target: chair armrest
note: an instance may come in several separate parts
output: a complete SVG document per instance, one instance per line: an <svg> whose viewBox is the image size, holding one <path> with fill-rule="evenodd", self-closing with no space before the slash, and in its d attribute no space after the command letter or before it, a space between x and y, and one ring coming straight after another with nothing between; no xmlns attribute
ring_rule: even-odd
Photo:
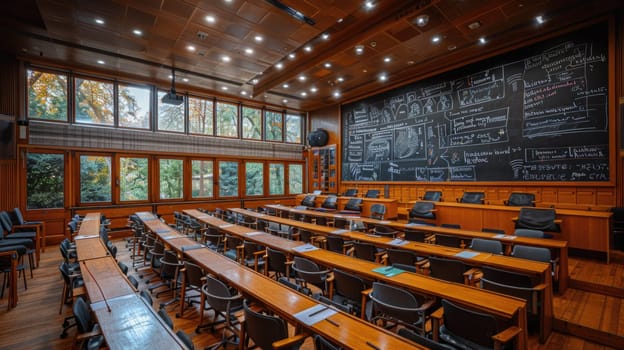
<svg viewBox="0 0 624 350"><path fill-rule="evenodd" d="M434 299L430 299L428 300L420 306L417 310L421 311L425 311L429 309L434 305L436 304L436 300Z"/></svg>
<svg viewBox="0 0 624 350"><path fill-rule="evenodd" d="M480 279L481 271L477 268L472 268L463 273L464 279L464 284L474 286Z"/></svg>
<svg viewBox="0 0 624 350"><path fill-rule="evenodd" d="M520 334L523 330L520 328L516 326L511 326L506 329L492 336L492 339L503 344L508 342Z"/></svg>
<svg viewBox="0 0 624 350"><path fill-rule="evenodd" d="M309 334L305 333L299 333L301 334L294 335L290 337L279 340L272 343L272 348L278 350L284 348L291 348L298 343L300 343L304 341L308 336L309 338Z"/></svg>
<svg viewBox="0 0 624 350"><path fill-rule="evenodd" d="M76 335L76 336L75 340L78 341L90 338L95 336L102 335L101 331L99 330L95 331L93 331Z"/></svg>
<svg viewBox="0 0 624 350"><path fill-rule="evenodd" d="M513 217L511 220L514 222L518 221L518 217Z"/></svg>
<svg viewBox="0 0 624 350"><path fill-rule="evenodd" d="M440 308L430 314L431 319L432 323L432 339L437 342L439 341L439 332L443 317L444 312L443 307L440 307Z"/></svg>

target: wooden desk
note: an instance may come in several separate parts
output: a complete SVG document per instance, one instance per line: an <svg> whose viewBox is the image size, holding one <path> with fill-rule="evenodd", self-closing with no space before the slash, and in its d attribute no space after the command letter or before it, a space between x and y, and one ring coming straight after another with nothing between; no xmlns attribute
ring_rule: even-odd
<svg viewBox="0 0 624 350"><path fill-rule="evenodd" d="M479 238L496 240L500 241L503 245L509 248L505 250L508 255L514 244L548 248L553 251L559 259L559 293L564 294L567 289L569 281L568 258L568 245L566 241L551 239L542 239L507 235L501 236L496 234L462 229L447 228L432 226L409 224L404 222L385 220L379 220L357 216L325 212L319 212L312 210L294 209L296 208L277 205L265 205L269 208L280 211L286 211L297 214L313 216L321 216L327 218L349 220L356 219L368 224L389 226L402 231L409 230L416 230L434 234L442 234L458 236L470 239ZM293 226L302 228L326 235L332 233L336 228L321 226L311 226L308 224L292 220L288 222L277 220L272 217L268 220L278 222ZM346 237L374 243L376 242L370 237L363 236L351 237L355 232L349 232ZM257 213L240 209L229 209L235 212L260 218ZM417 245L410 243L409 247L420 254L426 254L416 249ZM379 242L383 244L384 240L377 240ZM428 245L423 248L425 249L432 246ZM528 271L518 271L524 273ZM449 254L439 255L446 256Z"/></svg>
<svg viewBox="0 0 624 350"><path fill-rule="evenodd" d="M139 295L133 293L126 295L107 299L109 310L103 301L92 303L91 307L96 317L110 349L134 349L138 350L149 349L159 350L182 349L187 349L168 326L164 324L151 305L147 305Z"/></svg>
<svg viewBox="0 0 624 350"><path fill-rule="evenodd" d="M85 215L80 224L80 229L79 227L78 235L88 236L95 235L99 236L100 232L101 216L97 211L93 213L89 213Z"/></svg>
<svg viewBox="0 0 624 350"><path fill-rule="evenodd" d="M302 242L292 241L265 233L248 235L257 231L252 229L227 223L217 218L204 216L199 218L197 210L184 210L186 214L197 218L205 223L246 240L280 250L290 255L304 256L325 266L343 269L372 280L379 280L391 284L402 286L418 293L444 298L493 314L512 321L523 330L527 330L526 317L526 303L518 299L508 297L464 285L447 282L431 278L423 275L406 272L393 277L387 277L371 271L383 265L320 249L309 252L298 253L291 249L302 244ZM542 319L545 340L552 330L552 304L544 306L545 310L550 310L549 314ZM254 213L267 220L277 219L291 223L297 223L319 227L319 226L257 213ZM526 348L526 341L527 335L525 331L519 338L520 349ZM394 283L406 274L413 275L408 281L400 283ZM242 209L236 209L237 212L253 212ZM197 250L187 252L189 256L194 255ZM545 303L551 303L552 294L549 299ZM488 299L488 303L483 302Z"/></svg>
<svg viewBox="0 0 624 350"><path fill-rule="evenodd" d="M609 263L610 225L612 212L555 209L557 216L561 221L561 233L554 233L555 239L569 242L567 247L585 251L597 253ZM435 202L437 223L454 223L461 224L463 229L478 231L485 227L502 229L507 233L514 233L513 218L518 216L521 207L456 203L452 202Z"/></svg>
<svg viewBox="0 0 624 350"><path fill-rule="evenodd" d="M356 198L362 199L361 215L369 218L371 213L370 209L373 204L384 204L386 208L385 218L392 219L398 217L398 202L396 199L378 198L352 197L341 197L337 197L337 204L338 210L343 210L349 199ZM315 201L315 206L320 207L325 199L329 196L326 195L317 195ZM309 194L296 195L296 205L300 205L301 201Z"/></svg>
<svg viewBox="0 0 624 350"><path fill-rule="evenodd" d="M116 297L133 294L137 292L135 288L131 285L124 274L120 269L114 258L109 257L100 258L87 260L80 262L80 266L85 287L91 303L95 303L105 299L108 300Z"/></svg>
<svg viewBox="0 0 624 350"><path fill-rule="evenodd" d="M7 306L7 311L17 306L18 298L17 288L18 282L18 273L17 269L19 257L17 251L13 250L7 250L11 247L4 247L3 250L0 250L0 259L9 259L10 264L9 271L3 273L10 273L9 288Z"/></svg>
<svg viewBox="0 0 624 350"><path fill-rule="evenodd" d="M101 258L110 255L109 251L100 238L99 235L95 236L84 236L80 235L73 238L76 246L76 250L78 261L82 261L92 259Z"/></svg>

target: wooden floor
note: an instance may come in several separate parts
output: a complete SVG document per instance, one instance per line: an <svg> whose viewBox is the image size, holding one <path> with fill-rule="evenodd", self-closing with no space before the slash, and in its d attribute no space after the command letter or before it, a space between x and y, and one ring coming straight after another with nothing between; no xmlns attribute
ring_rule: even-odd
<svg viewBox="0 0 624 350"><path fill-rule="evenodd" d="M545 344L539 344L536 335L530 335L529 348L546 350L563 349L624 349L624 307L622 295L624 288L624 264L617 262L606 264L594 261L570 258L571 286L564 296L555 295L554 303L555 315L555 326L558 332L553 333ZM50 246L41 257L41 267L34 271L34 279L27 278L28 290L24 289L23 281L20 277L18 307L7 312L7 296L0 300L0 349L23 350L42 349L69 349L75 329L70 330L69 335L66 339L59 338L64 317L71 316L71 306L64 306L60 315L59 310L62 286L62 281L58 267L62 260L58 246ZM219 340L207 328L198 334L194 332L197 325L198 315L197 308L188 309L182 319L174 317L179 308L177 303L166 308L174 323L174 330L182 329L191 335L196 349L201 349ZM116 241L119 251L118 257L121 261L130 262L124 241ZM301 349L307 350L314 349L309 339ZM164 294L154 304L170 299L170 294ZM594 339L594 342L571 336L562 332L577 335L586 339ZM599 290L600 293L586 291L579 288ZM601 345L597 342L611 344L611 347ZM140 289L145 287L141 281ZM129 273L137 275L135 270Z"/></svg>

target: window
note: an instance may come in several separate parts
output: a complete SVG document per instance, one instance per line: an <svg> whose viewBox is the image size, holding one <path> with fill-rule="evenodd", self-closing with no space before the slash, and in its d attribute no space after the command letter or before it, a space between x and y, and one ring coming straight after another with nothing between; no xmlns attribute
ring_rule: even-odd
<svg viewBox="0 0 624 350"><path fill-rule="evenodd" d="M289 177L288 175L289 183L289 194L293 195L294 194L299 194L303 193L303 168L302 164L289 164Z"/></svg>
<svg viewBox="0 0 624 350"><path fill-rule="evenodd" d="M284 164L280 163L269 163L269 195L284 195Z"/></svg>
<svg viewBox="0 0 624 350"><path fill-rule="evenodd" d="M189 132L195 134L213 135L213 101L197 98L189 97Z"/></svg>
<svg viewBox="0 0 624 350"><path fill-rule="evenodd" d="M266 133L265 140L270 141L283 141L282 134L282 113L278 112L269 111L265 111L265 129Z"/></svg>
<svg viewBox="0 0 624 350"><path fill-rule="evenodd" d="M60 208L64 207L64 154L34 153L28 152L27 157L26 175L27 209Z"/></svg>
<svg viewBox="0 0 624 350"><path fill-rule="evenodd" d="M230 161L219 161L219 197L233 197L238 196L238 162Z"/></svg>
<svg viewBox="0 0 624 350"><path fill-rule="evenodd" d="M80 203L106 202L111 202L111 157L106 156L86 155L80 155Z"/></svg>
<svg viewBox="0 0 624 350"><path fill-rule="evenodd" d="M68 80L67 75L62 74L50 73L32 70L27 70L28 97L28 118L61 121L68 121L68 96L67 92L68 88Z"/></svg>
<svg viewBox="0 0 624 350"><path fill-rule="evenodd" d="M159 159L160 191L160 199L168 199L183 198L183 161L179 159Z"/></svg>
<svg viewBox="0 0 624 350"><path fill-rule="evenodd" d="M286 114L286 142L291 143L302 143L302 117L298 115Z"/></svg>
<svg viewBox="0 0 624 350"><path fill-rule="evenodd" d="M119 84L118 91L118 100L119 126L131 128L149 129L150 125L150 113L151 89L147 87L131 86L129 85Z"/></svg>
<svg viewBox="0 0 624 350"><path fill-rule="evenodd" d="M242 107L242 137L246 139L254 139L261 140L262 136L262 113L261 109L248 107Z"/></svg>
<svg viewBox="0 0 624 350"><path fill-rule="evenodd" d="M120 201L137 201L148 200L148 185L149 181L148 172L148 159L146 158L120 157L120 164L119 178L120 188Z"/></svg>
<svg viewBox="0 0 624 350"><path fill-rule="evenodd" d="M263 177L263 162L246 162L245 165L246 194L246 195L251 196L256 196L264 194L263 188L264 184Z"/></svg>
<svg viewBox="0 0 624 350"><path fill-rule="evenodd" d="M79 123L84 123L106 125L114 125L114 83L86 79L76 78L75 81L75 121Z"/></svg>
<svg viewBox="0 0 624 350"><path fill-rule="evenodd" d="M184 121L185 118L184 113L184 103L178 105L166 104L162 103L162 97L167 93L164 91L158 91L158 130L164 131L185 132Z"/></svg>
<svg viewBox="0 0 624 350"><path fill-rule="evenodd" d="M234 137L238 137L238 110L237 105L226 103L221 102L217 102L216 109L216 118L217 136Z"/></svg>
<svg viewBox="0 0 624 350"><path fill-rule="evenodd" d="M212 197L214 196L213 189L213 182L214 178L213 171L213 161L197 160L192 160L192 198L199 198Z"/></svg>

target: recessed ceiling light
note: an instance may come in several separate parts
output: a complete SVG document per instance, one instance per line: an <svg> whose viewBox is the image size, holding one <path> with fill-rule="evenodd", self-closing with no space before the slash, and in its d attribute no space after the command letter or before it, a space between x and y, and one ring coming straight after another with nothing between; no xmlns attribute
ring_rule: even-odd
<svg viewBox="0 0 624 350"><path fill-rule="evenodd" d="M261 42L263 41L263 37L259 35L256 35L254 38L255 41L257 42Z"/></svg>
<svg viewBox="0 0 624 350"><path fill-rule="evenodd" d="M441 36L437 35L434 35L431 39L432 43L439 43L441 40Z"/></svg>
<svg viewBox="0 0 624 350"><path fill-rule="evenodd" d="M485 37L480 37L478 40L480 44L485 44L487 41Z"/></svg>
<svg viewBox="0 0 624 350"><path fill-rule="evenodd" d="M311 87L310 90L312 93L315 93L319 90L315 87Z"/></svg>
<svg viewBox="0 0 624 350"><path fill-rule="evenodd" d="M327 68L331 68L332 66L333 65L329 62L325 62L327 63L324 63L324 67Z"/></svg>
<svg viewBox="0 0 624 350"><path fill-rule="evenodd" d="M306 80L306 76L305 75L301 75L297 78L301 81L305 81Z"/></svg>
<svg viewBox="0 0 624 350"><path fill-rule="evenodd" d="M365 3L365 7L368 9L370 9L374 8L375 5L373 1L366 1Z"/></svg>
<svg viewBox="0 0 624 350"><path fill-rule="evenodd" d="M332 95L337 98L341 96L341 95L340 91L334 91Z"/></svg>
<svg viewBox="0 0 624 350"><path fill-rule="evenodd" d="M250 54L250 55L254 53L254 50L251 48L246 48L245 51L246 54Z"/></svg>
<svg viewBox="0 0 624 350"><path fill-rule="evenodd" d="M387 63L391 61L391 58L389 57L385 57L384 59L385 60L383 61Z"/></svg>
<svg viewBox="0 0 624 350"><path fill-rule="evenodd" d="M342 77L338 77L337 80L339 82L343 82L344 80L344 78Z"/></svg>
<svg viewBox="0 0 624 350"><path fill-rule="evenodd" d="M168 78L171 79L174 77L172 75L168 75Z"/></svg>
<svg viewBox="0 0 624 350"><path fill-rule="evenodd" d="M211 15L207 15L205 18L206 22L213 23L217 22L215 17Z"/></svg>
<svg viewBox="0 0 624 350"><path fill-rule="evenodd" d="M387 75L383 73L379 76L379 80L383 82L383 81L387 81L388 79Z"/></svg>
<svg viewBox="0 0 624 350"><path fill-rule="evenodd" d="M191 45L189 45L186 47L188 51L194 52L196 50L195 46Z"/></svg>
<svg viewBox="0 0 624 350"><path fill-rule="evenodd" d="M535 17L536 22L539 24L543 24L545 22L545 18L541 15L539 15Z"/></svg>
<svg viewBox="0 0 624 350"><path fill-rule="evenodd" d="M362 45L357 45L356 47L355 45L355 50L356 54L360 55L362 54L364 50L364 46Z"/></svg>
<svg viewBox="0 0 624 350"><path fill-rule="evenodd" d="M101 60L97 60L97 63L101 65L105 64L105 61Z"/></svg>
<svg viewBox="0 0 624 350"><path fill-rule="evenodd" d="M222 86L221 89L225 91L226 90L228 90L228 87L226 86Z"/></svg>
<svg viewBox="0 0 624 350"><path fill-rule="evenodd" d="M324 40L328 40L329 38L329 33L323 33L321 36L322 39Z"/></svg>
<svg viewBox="0 0 624 350"><path fill-rule="evenodd" d="M188 78L184 78L182 79L184 82L188 82L190 80Z"/></svg>
<svg viewBox="0 0 624 350"><path fill-rule="evenodd" d="M481 27L481 23L478 21L474 21L476 22L473 22L467 25L468 28L472 30L475 30Z"/></svg>
<svg viewBox="0 0 624 350"><path fill-rule="evenodd" d="M274 66L278 69L282 69L283 67L283 63L279 62L281 63L278 63Z"/></svg>
<svg viewBox="0 0 624 350"><path fill-rule="evenodd" d="M289 59L294 59L296 58L296 54L292 53L291 53L288 55Z"/></svg>
<svg viewBox="0 0 624 350"><path fill-rule="evenodd" d="M455 45L450 45L447 47L448 51L453 51L458 47ZM409 65L409 62L408 63Z"/></svg>
<svg viewBox="0 0 624 350"><path fill-rule="evenodd" d="M95 21L96 23L101 25L105 24L105 21L104 20L100 18L96 18Z"/></svg>
<svg viewBox="0 0 624 350"><path fill-rule="evenodd" d="M284 88L289 88L289 84L285 83L281 86Z"/></svg>
<svg viewBox="0 0 624 350"><path fill-rule="evenodd" d="M225 62L230 62L231 60L231 58L229 56L225 55L221 57L222 61Z"/></svg>
<svg viewBox="0 0 624 350"><path fill-rule="evenodd" d="M258 79L253 79L252 82L252 84L257 84L258 83Z"/></svg>
<svg viewBox="0 0 624 350"><path fill-rule="evenodd" d="M144 33L139 29L134 29L133 31L133 35L134 34L138 36L140 36Z"/></svg>
<svg viewBox="0 0 624 350"><path fill-rule="evenodd" d="M407 62L408 65L413 65L415 62L412 60L408 61Z"/></svg>
<svg viewBox="0 0 624 350"><path fill-rule="evenodd" d="M304 48L305 51L307 52L311 52L312 50L312 46L308 45L307 44Z"/></svg>
<svg viewBox="0 0 624 350"><path fill-rule="evenodd" d="M425 14L423 14L416 17L416 21L417 26L422 27L426 26L428 24L429 20L429 16Z"/></svg>
<svg viewBox="0 0 624 350"><path fill-rule="evenodd" d="M247 94L247 92L243 90L242 92L241 90L241 95L242 95L246 96Z"/></svg>
<svg viewBox="0 0 624 350"><path fill-rule="evenodd" d="M287 99L283 99L282 102L284 103L288 103L288 100Z"/></svg>
<svg viewBox="0 0 624 350"><path fill-rule="evenodd" d="M337 23L339 23L343 22L344 19L343 18L339 18L337 21Z"/></svg>
<svg viewBox="0 0 624 350"><path fill-rule="evenodd" d="M300 94L302 97L306 97L307 96L307 92L303 91L305 92L301 92Z"/></svg>

